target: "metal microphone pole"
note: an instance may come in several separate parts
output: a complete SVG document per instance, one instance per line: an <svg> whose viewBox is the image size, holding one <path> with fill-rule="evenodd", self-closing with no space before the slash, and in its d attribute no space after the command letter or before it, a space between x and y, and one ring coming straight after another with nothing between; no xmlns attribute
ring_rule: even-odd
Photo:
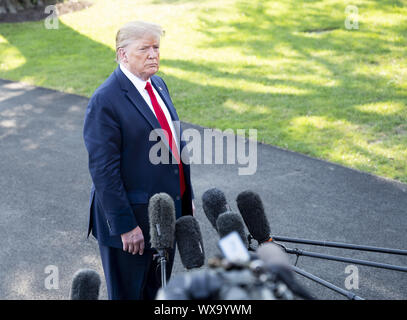
<svg viewBox="0 0 407 320"><path fill-rule="evenodd" d="M311 240L307 239L294 238L278 236L272 236L272 240L295 243L314 245L319 246L332 247L348 249L376 252L392 254L401 255L407 255L407 250L399 249L386 248L370 246L352 244L336 242L326 241Z"/></svg>
<svg viewBox="0 0 407 320"><path fill-rule="evenodd" d="M291 265L289 265L290 269L301 275L330 289L346 297L351 300L364 300L364 299L351 292L334 285L327 281L322 279L295 266Z"/></svg>
<svg viewBox="0 0 407 320"><path fill-rule="evenodd" d="M300 255L305 256L321 259L331 260L335 261L351 263L368 266L398 271L407 272L407 267L388 264L357 259L348 258L336 256L317 253L305 251L297 248L293 249L287 248L281 244L275 243L282 247L286 252L286 253L293 254L300 256Z"/></svg>
<svg viewBox="0 0 407 320"><path fill-rule="evenodd" d="M166 273L166 250L157 250L159 255L159 259L161 271L161 282L162 288L165 288L167 284Z"/></svg>

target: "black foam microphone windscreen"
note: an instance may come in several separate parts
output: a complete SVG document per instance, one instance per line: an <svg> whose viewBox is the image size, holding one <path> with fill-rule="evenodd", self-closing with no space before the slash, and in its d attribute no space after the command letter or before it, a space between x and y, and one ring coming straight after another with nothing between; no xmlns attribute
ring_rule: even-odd
<svg viewBox="0 0 407 320"><path fill-rule="evenodd" d="M217 226L218 233L221 238L225 236L234 231L238 233L242 239L242 240L245 245L247 249L248 245L248 242L245 231L243 219L239 214L228 211L227 212L220 214L216 222Z"/></svg>
<svg viewBox="0 0 407 320"><path fill-rule="evenodd" d="M168 194L164 193L159 193L154 195L150 198L148 207L150 230L150 241L152 248L159 250L164 250L168 249L173 248L174 244L175 236L175 211L174 202L172 198Z"/></svg>
<svg viewBox="0 0 407 320"><path fill-rule="evenodd" d="M72 283L70 297L71 295L71 300L98 300L99 296L99 292L101 281L99 274L95 271L90 269L79 269L74 275Z"/></svg>
<svg viewBox="0 0 407 320"><path fill-rule="evenodd" d="M260 243L262 243L269 240L271 232L269 223L265 214L263 205L260 196L256 193L252 191L248 190L240 193L236 199L238 208L249 231L252 236Z"/></svg>
<svg viewBox="0 0 407 320"><path fill-rule="evenodd" d="M203 265L205 260L205 256L202 236L199 225L198 221L192 216L188 215L177 219L175 229L175 236L182 264L187 269L198 268Z"/></svg>
<svg viewBox="0 0 407 320"><path fill-rule="evenodd" d="M216 221L219 215L227 211L228 207L225 195L222 191L216 188L211 188L204 192L202 196L202 203L205 214L213 227L217 230Z"/></svg>

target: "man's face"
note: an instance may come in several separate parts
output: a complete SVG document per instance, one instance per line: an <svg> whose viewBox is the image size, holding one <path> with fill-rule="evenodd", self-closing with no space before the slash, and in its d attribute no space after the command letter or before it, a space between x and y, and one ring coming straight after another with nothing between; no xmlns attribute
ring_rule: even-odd
<svg viewBox="0 0 407 320"><path fill-rule="evenodd" d="M123 48L123 55L122 61L127 68L135 75L145 81L147 80L158 71L159 67L159 63L160 55L159 50L160 42L159 38L147 35L142 38L136 40L129 45L125 48Z"/></svg>

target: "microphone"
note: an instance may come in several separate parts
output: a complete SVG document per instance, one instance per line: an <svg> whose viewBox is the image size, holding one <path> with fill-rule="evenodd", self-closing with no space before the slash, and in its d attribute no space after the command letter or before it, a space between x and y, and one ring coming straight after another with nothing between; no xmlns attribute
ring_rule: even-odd
<svg viewBox="0 0 407 320"><path fill-rule="evenodd" d="M219 291L224 283L223 279L219 273L213 270L202 269L204 270L194 270L194 271L182 274L176 274L169 282L167 288L159 288L155 300L217 300Z"/></svg>
<svg viewBox="0 0 407 320"><path fill-rule="evenodd" d="M150 241L152 248L155 248L159 253L168 249L173 248L174 244L175 236L175 210L174 203L172 199L168 194L164 193L159 193L154 195L150 198L148 208L150 228Z"/></svg>
<svg viewBox="0 0 407 320"><path fill-rule="evenodd" d="M273 243L266 243L261 245L260 245L256 252L258 257L265 263L268 265L283 266L288 266L290 263L287 255L282 248L277 245Z"/></svg>
<svg viewBox="0 0 407 320"><path fill-rule="evenodd" d="M208 219L213 227L217 231L216 221L219 215L227 211L228 207L225 195L222 191L216 188L206 190L202 196L202 201L203 209Z"/></svg>
<svg viewBox="0 0 407 320"><path fill-rule="evenodd" d="M271 240L270 234L271 234L270 226L264 211L264 208L260 196L256 193L252 191L248 190L240 193L236 199L238 208L249 231L249 232L259 243L263 243Z"/></svg>
<svg viewBox="0 0 407 320"><path fill-rule="evenodd" d="M150 239L151 247L156 249L158 252L159 261L161 269L161 281L162 287L166 287L167 279L166 272L167 254L168 250L174 248L175 236L175 208L173 200L167 193L159 193L152 196L149 201L148 209L150 229Z"/></svg>
<svg viewBox="0 0 407 320"><path fill-rule="evenodd" d="M188 215L180 218L176 221L175 228L175 238L177 243L180 256L183 266L187 269L198 268L203 265L205 260L205 256L202 236L198 222L193 216Z"/></svg>
<svg viewBox="0 0 407 320"><path fill-rule="evenodd" d="M227 212L220 214L216 221L217 228L220 239L232 232L235 231L239 234L246 248L248 248L248 242L245 231L243 219L239 214L228 211Z"/></svg>
<svg viewBox="0 0 407 320"><path fill-rule="evenodd" d="M281 247L273 243L263 243L257 250L257 254L260 259L264 262L266 267L271 274L274 275L274 281L280 281L284 283L290 291L291 290L295 294L304 299L311 300L316 299L295 281L294 275L290 267L288 256Z"/></svg>
<svg viewBox="0 0 407 320"><path fill-rule="evenodd" d="M90 269L79 269L74 275L72 283L70 295L72 300L98 300L99 296L99 292L101 281L99 274L95 271Z"/></svg>

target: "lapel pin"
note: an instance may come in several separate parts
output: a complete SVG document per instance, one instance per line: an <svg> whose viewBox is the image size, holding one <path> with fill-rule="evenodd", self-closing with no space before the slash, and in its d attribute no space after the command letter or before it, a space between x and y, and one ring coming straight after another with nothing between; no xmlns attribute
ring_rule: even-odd
<svg viewBox="0 0 407 320"><path fill-rule="evenodd" d="M160 87L159 88L162 92L162 88Z"/></svg>

